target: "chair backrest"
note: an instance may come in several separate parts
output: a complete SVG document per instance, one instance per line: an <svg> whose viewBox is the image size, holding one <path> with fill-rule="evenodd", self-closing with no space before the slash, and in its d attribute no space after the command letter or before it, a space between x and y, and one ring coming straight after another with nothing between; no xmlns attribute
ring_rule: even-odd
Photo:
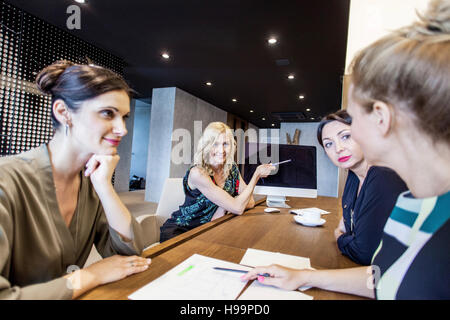
<svg viewBox="0 0 450 320"><path fill-rule="evenodd" d="M185 196L183 188L183 178L167 178L164 184L159 203L156 212L161 224L165 222L171 215L175 211L179 209L179 206L183 204L185 200Z"/></svg>

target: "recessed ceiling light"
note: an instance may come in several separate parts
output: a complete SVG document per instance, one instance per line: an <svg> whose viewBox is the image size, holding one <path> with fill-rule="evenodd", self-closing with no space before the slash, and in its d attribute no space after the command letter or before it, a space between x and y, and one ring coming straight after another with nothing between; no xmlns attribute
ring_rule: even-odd
<svg viewBox="0 0 450 320"><path fill-rule="evenodd" d="M292 74L290 74L289 76L288 74L288 79L293 79L296 77Z"/></svg>
<svg viewBox="0 0 450 320"><path fill-rule="evenodd" d="M253 113L254 111L255 110L250 110L250 113Z"/></svg>
<svg viewBox="0 0 450 320"><path fill-rule="evenodd" d="M265 121L266 120L263 116L262 120Z"/></svg>
<svg viewBox="0 0 450 320"><path fill-rule="evenodd" d="M210 82L206 82L207 87L208 86L212 86L212 83Z"/></svg>
<svg viewBox="0 0 450 320"><path fill-rule="evenodd" d="M75 0L75 2L79 3L83 3L81 4L85 3L85 0Z"/></svg>
<svg viewBox="0 0 450 320"><path fill-rule="evenodd" d="M299 99L304 99L306 97L303 95L299 95Z"/></svg>
<svg viewBox="0 0 450 320"><path fill-rule="evenodd" d="M277 43L277 39L273 37L269 39L268 38L268 43L272 45Z"/></svg>
<svg viewBox="0 0 450 320"><path fill-rule="evenodd" d="M170 57L170 55L168 53L164 52L164 54L163 52L161 56L165 59L169 59Z"/></svg>
<svg viewBox="0 0 450 320"><path fill-rule="evenodd" d="M314 120L316 118L312 117L311 120Z"/></svg>
<svg viewBox="0 0 450 320"><path fill-rule="evenodd" d="M307 113L308 112L312 110L309 108L306 109Z"/></svg>
<svg viewBox="0 0 450 320"><path fill-rule="evenodd" d="M276 126L274 125L276 124L272 123L272 127Z"/></svg>
<svg viewBox="0 0 450 320"><path fill-rule="evenodd" d="M233 102L237 102L237 99L233 98L232 100Z"/></svg>

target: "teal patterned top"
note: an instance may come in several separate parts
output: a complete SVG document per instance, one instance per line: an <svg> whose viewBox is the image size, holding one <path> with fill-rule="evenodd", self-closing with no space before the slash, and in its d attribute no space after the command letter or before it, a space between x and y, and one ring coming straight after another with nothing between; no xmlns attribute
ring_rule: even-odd
<svg viewBox="0 0 450 320"><path fill-rule="evenodd" d="M210 221L216 211L218 206L205 197L198 189L191 189L188 184L188 179L190 171L194 166L191 166L187 171L183 179L183 187L186 198L184 204L180 206L178 210L174 212L168 222L170 223L174 223L179 226L193 228ZM229 174L225 181L223 189L232 196L234 197L238 195L239 187L239 171L237 165L233 164ZM215 183L213 176L211 176L212 181Z"/></svg>

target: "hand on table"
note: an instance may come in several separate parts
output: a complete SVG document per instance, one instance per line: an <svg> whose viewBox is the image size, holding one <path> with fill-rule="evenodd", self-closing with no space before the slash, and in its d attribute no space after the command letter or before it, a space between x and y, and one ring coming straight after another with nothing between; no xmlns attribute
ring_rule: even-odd
<svg viewBox="0 0 450 320"><path fill-rule="evenodd" d="M88 272L94 276L98 283L100 285L120 280L132 274L139 273L143 271L147 270L151 262L151 259L147 259L137 256L125 256L116 255L103 259L83 269Z"/></svg>

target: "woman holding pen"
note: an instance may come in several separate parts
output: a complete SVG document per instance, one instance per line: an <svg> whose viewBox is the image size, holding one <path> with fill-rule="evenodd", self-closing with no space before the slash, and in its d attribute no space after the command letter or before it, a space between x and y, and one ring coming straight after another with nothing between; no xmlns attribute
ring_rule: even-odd
<svg viewBox="0 0 450 320"><path fill-rule="evenodd" d="M255 205L252 194L258 180L268 176L275 167L270 164L259 165L248 185L244 182L234 161L234 155L236 151L236 144L231 129L222 122L213 122L208 125L199 141L197 151L194 157L194 166L188 169L183 180L183 186L186 197L184 203L161 227L160 241L162 242L224 215L227 211L239 215L243 213L246 208L251 208Z"/></svg>
<svg viewBox="0 0 450 320"><path fill-rule="evenodd" d="M255 268L242 278L246 280L257 279L266 284L294 290L304 285L380 299L450 299L450 278L449 274L450 252L447 247L450 242L450 38L450 0L431 1L427 12L420 16L420 21L382 38L361 51L355 58L351 66L351 80L348 111L352 118L352 136L359 143L367 160L376 165L391 167L405 182L410 190L401 194L385 226L381 240L369 267L333 270L294 270L275 265ZM256 274L268 272L271 277L261 277Z"/></svg>

